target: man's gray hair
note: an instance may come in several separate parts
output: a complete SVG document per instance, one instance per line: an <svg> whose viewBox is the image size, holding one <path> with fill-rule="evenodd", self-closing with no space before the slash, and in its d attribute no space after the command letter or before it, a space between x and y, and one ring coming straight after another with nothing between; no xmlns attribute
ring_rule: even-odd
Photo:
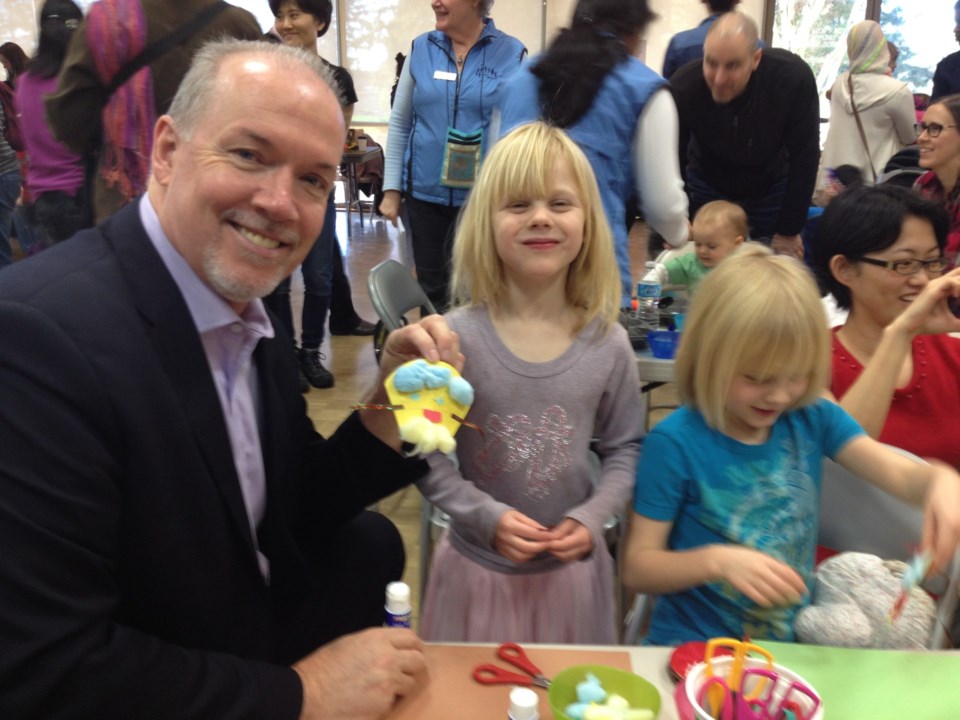
<svg viewBox="0 0 960 720"><path fill-rule="evenodd" d="M172 117L178 133L188 139L192 136L216 94L218 73L224 60L235 55L245 54L271 60L284 72L306 67L331 88L342 104L341 94L331 72L318 56L302 49L276 43L230 39L220 39L211 41L202 46L193 58L190 68L184 77L171 104L168 114Z"/></svg>
<svg viewBox="0 0 960 720"><path fill-rule="evenodd" d="M480 11L481 17L485 17L489 16L490 12L495 0L479 0L478 8Z"/></svg>

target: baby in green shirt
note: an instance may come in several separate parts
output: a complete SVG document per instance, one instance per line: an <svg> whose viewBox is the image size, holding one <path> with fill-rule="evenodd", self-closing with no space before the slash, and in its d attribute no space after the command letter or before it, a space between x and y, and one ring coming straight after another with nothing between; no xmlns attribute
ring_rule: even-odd
<svg viewBox="0 0 960 720"><path fill-rule="evenodd" d="M695 215L692 225L692 236L695 252L682 254L662 263L657 263L646 275L644 279L655 279L662 286L685 286L691 298L703 278L748 237L748 224L746 212L737 204L721 200L716 200L703 205Z"/></svg>

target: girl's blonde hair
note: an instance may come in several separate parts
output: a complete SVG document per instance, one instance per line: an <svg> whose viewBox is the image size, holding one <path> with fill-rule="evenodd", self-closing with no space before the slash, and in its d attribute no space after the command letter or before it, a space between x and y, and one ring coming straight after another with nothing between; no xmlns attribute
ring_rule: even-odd
<svg viewBox="0 0 960 720"><path fill-rule="evenodd" d="M805 377L809 383L806 392L789 410L806 405L817 398L826 384L830 361L830 337L825 314L815 281L809 271L797 260L773 254L766 246L750 242L735 251L703 280L691 305L676 358L676 380L682 401L699 410L708 424L725 433L725 407L728 393L735 376L745 373L763 378L773 374Z"/></svg>
<svg viewBox="0 0 960 720"><path fill-rule="evenodd" d="M499 209L515 199L547 197L556 162L566 162L576 183L584 212L583 246L567 272L566 297L568 304L583 310L582 327L596 317L601 318L605 327L617 320L621 294L621 286L611 232L602 206L596 181L588 160L579 147L561 130L540 121L517 127L497 143L486 159L459 219L453 250L453 265L451 295L453 306L460 306L484 303L493 308L500 306L506 298L505 274L496 249L494 218Z"/></svg>

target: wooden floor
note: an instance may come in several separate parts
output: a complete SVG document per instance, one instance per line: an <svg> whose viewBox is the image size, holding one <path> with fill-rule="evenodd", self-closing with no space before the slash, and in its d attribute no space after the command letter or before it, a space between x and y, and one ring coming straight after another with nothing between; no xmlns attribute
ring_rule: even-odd
<svg viewBox="0 0 960 720"><path fill-rule="evenodd" d="M335 377L335 387L326 390L311 389L306 397L309 413L319 432L328 436L351 411L350 406L361 399L376 377L377 368L370 338L354 337L328 337L321 348ZM368 212L364 217L364 228L360 227L357 212L352 212L351 233L348 238L346 213L339 210L337 219L338 237L344 253L346 268L351 280L355 307L364 319L375 321L376 317L369 300L366 284L367 271L386 258L402 259L397 245L397 233L390 223L378 218L371 219ZM413 595L414 617L418 617L420 496L416 488L410 487L382 501L379 509L394 521L403 536L407 554L407 563L404 579L411 587ZM635 269L642 268L646 253L645 233L639 225L631 241ZM295 274L293 286L294 315L299 323L299 305L302 301L302 279ZM671 385L656 391L655 404L673 402L674 393ZM659 419L660 412L653 419Z"/></svg>

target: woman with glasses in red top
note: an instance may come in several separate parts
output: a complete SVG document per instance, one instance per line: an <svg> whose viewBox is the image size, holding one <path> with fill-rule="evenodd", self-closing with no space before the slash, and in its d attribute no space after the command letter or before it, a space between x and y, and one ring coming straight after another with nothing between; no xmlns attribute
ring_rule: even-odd
<svg viewBox="0 0 960 720"><path fill-rule="evenodd" d="M960 321L949 309L960 297L960 269L947 272L948 261L943 253L950 223L942 207L908 189L884 184L843 191L824 211L814 239L813 266L823 289L833 294L839 307L850 311L846 322L833 330L831 393L872 437L926 458L937 458L957 468L960 464L960 340L947 334L960 332Z"/></svg>

